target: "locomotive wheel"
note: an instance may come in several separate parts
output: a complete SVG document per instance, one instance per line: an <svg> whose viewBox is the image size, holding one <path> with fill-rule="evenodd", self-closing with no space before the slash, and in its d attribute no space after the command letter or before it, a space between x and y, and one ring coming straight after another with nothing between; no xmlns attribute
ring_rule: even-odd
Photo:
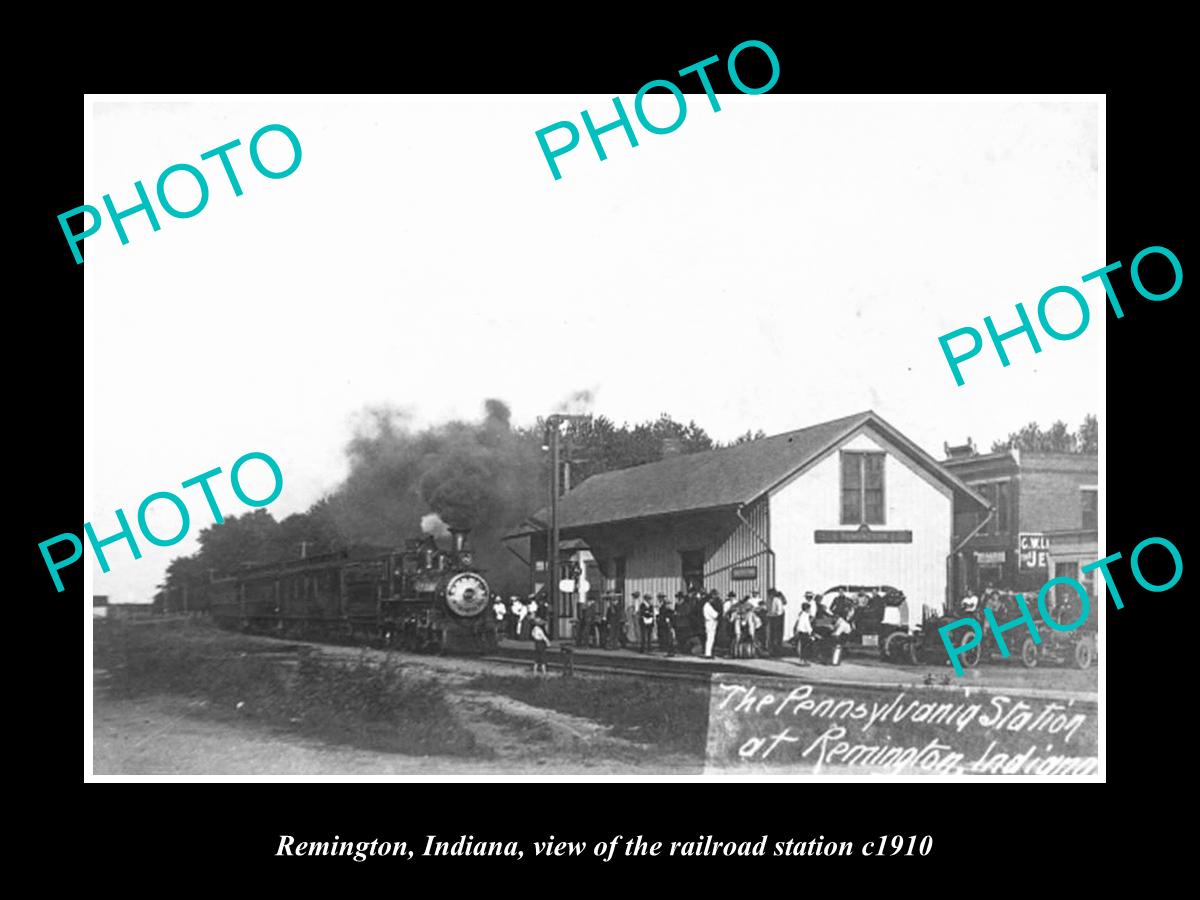
<svg viewBox="0 0 1200 900"><path fill-rule="evenodd" d="M881 645L880 650L881 658L886 661L901 662L903 650L904 652L905 636L900 632L892 632L885 639Z"/></svg>
<svg viewBox="0 0 1200 900"><path fill-rule="evenodd" d="M1095 654L1094 640L1090 637L1084 637L1076 642L1074 655L1076 664L1080 669L1087 669L1092 665Z"/></svg>
<svg viewBox="0 0 1200 900"><path fill-rule="evenodd" d="M1032 638L1027 637L1022 645L1021 654L1021 659L1026 668L1034 668L1038 665L1039 651L1038 646L1033 642Z"/></svg>

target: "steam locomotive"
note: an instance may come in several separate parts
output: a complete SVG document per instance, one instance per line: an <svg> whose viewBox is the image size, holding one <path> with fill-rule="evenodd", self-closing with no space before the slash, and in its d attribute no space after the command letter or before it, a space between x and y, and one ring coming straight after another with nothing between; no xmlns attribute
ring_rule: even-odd
<svg viewBox="0 0 1200 900"><path fill-rule="evenodd" d="M490 590L466 544L467 529L451 529L452 546L444 550L431 535L406 540L402 550L384 551L373 548L356 548L323 555L247 568L231 577L215 579L205 586L211 617L223 627L298 637L357 641L415 651L472 654L487 652L497 647L496 623L490 612Z"/></svg>

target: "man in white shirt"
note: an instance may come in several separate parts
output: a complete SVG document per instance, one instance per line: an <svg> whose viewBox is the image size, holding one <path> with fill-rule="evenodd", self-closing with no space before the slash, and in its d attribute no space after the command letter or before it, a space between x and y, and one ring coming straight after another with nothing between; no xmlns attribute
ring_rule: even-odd
<svg viewBox="0 0 1200 900"><path fill-rule="evenodd" d="M800 661L799 665L808 666L809 662L804 657L812 641L812 623L811 619L812 607L811 600L806 599L802 604L794 626L793 636L795 640L797 655ZM805 596L811 598L811 592Z"/></svg>
<svg viewBox="0 0 1200 900"><path fill-rule="evenodd" d="M515 638L519 637L521 624L526 614L526 605L516 596L510 597L510 610L512 614L512 629L510 637Z"/></svg>
<svg viewBox="0 0 1200 900"><path fill-rule="evenodd" d="M717 607L717 597L709 596L703 600L703 613L705 632L705 658L712 659L718 624L721 614Z"/></svg>
<svg viewBox="0 0 1200 900"><path fill-rule="evenodd" d="M549 646L549 640L544 628L543 620L539 618L534 618L531 630L530 636L534 643L534 662L533 669L535 673L547 674L546 652Z"/></svg>
<svg viewBox="0 0 1200 900"><path fill-rule="evenodd" d="M854 629L848 619L842 616L836 617L834 627L832 633L833 637L837 638L849 633Z"/></svg>
<svg viewBox="0 0 1200 900"><path fill-rule="evenodd" d="M845 615L836 615L834 626L831 633L832 637L835 641L831 659L831 665L839 665L842 651L842 639L854 629L851 623L855 608L851 607L845 610Z"/></svg>
<svg viewBox="0 0 1200 900"><path fill-rule="evenodd" d="M767 644L768 654L773 657L782 655L782 648L784 637L784 618L787 602L783 594L777 590L771 589L768 593L769 598L766 604L765 613L767 628Z"/></svg>

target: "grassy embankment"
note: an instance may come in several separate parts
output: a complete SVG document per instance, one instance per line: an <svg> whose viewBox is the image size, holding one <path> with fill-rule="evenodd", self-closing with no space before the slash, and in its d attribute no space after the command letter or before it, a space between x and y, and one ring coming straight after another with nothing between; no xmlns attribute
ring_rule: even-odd
<svg viewBox="0 0 1200 900"><path fill-rule="evenodd" d="M109 696L120 697L167 695L204 699L203 713L218 718L248 718L295 733L335 743L409 755L444 755L480 759L495 759L494 750L482 743L453 713L443 684L425 675L416 675L390 657L382 663L362 657L351 663L328 658L303 645L282 645L200 624L184 622L137 626L118 622L97 622L94 635L94 665L108 673L104 684ZM612 735L649 748L652 753L677 753L703 760L707 728L708 690L706 685L645 681L623 676L609 678L480 674L465 685L474 690L507 696L532 706L578 716L610 727ZM533 744L550 739L546 724L492 710L485 718L523 732ZM638 751L628 761L641 763L646 757Z"/></svg>
<svg viewBox="0 0 1200 900"><path fill-rule="evenodd" d="M283 647L206 626L184 622L149 626L97 622L94 634L94 665L109 673L104 685L112 697L172 695L204 699L206 712L218 718L246 717L293 732L331 742L408 755L443 755L487 759L494 754L454 717L441 685L431 679L412 677L390 659L381 665L369 663L365 657L348 664L324 658L304 646Z"/></svg>
<svg viewBox="0 0 1200 900"><path fill-rule="evenodd" d="M703 759L706 748L709 694L708 685L644 680L624 676L606 677L586 676L570 678L555 676L541 678L524 675L485 675L474 678L469 684L472 689L505 695L528 704L593 720L610 727L614 736L652 747L654 752L679 753Z"/></svg>

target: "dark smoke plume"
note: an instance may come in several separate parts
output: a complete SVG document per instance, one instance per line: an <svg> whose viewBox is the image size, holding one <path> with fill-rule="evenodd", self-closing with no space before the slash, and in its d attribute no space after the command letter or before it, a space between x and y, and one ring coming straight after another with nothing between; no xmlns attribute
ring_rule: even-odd
<svg viewBox="0 0 1200 900"><path fill-rule="evenodd" d="M500 400L488 399L482 422L457 421L414 431L409 415L396 409L373 409L346 448L351 472L331 502L341 530L348 540L391 548L440 524L428 515L435 514L445 526L471 529L469 540L489 577L518 590L526 585L527 571L503 546L501 538L544 502L544 466L538 446L511 429L509 408ZM514 549L525 552L518 542Z"/></svg>

